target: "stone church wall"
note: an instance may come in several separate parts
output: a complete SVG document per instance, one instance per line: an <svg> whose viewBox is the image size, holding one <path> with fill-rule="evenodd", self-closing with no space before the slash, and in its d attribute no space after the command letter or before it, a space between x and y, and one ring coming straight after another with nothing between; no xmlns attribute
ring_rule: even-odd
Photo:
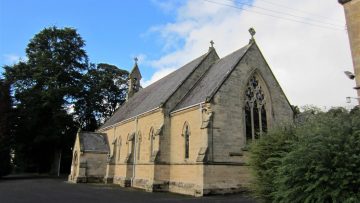
<svg viewBox="0 0 360 203"><path fill-rule="evenodd" d="M164 136L162 142L162 151L166 151L168 152L170 151L171 141L167 139L169 138L171 133L171 129L174 124L173 125L170 116L169 118L170 113L175 107L181 99L185 97L188 92L201 77L208 69L212 63L213 63L219 58L215 51L216 50L211 50L203 61L188 77L173 94L166 103L164 109L165 117L165 121ZM169 154L163 154L161 157L161 161L169 162L171 158L168 156L172 153L167 153Z"/></svg>
<svg viewBox="0 0 360 203"><path fill-rule="evenodd" d="M171 134L170 155L171 153L170 161L171 165L170 168L169 191L178 193L199 196L197 195L202 195L204 167L202 161L198 162L199 153L201 148L207 146L207 134L203 134L203 129L201 129L202 119L200 104L177 113L172 114L171 119ZM188 125L190 130L189 143L189 158L185 160L185 139L183 134L184 129L184 125Z"/></svg>
<svg viewBox="0 0 360 203"><path fill-rule="evenodd" d="M156 174L154 168L154 162L150 148L151 141L150 136L150 130L152 127L155 134L162 127L164 118L161 109L159 109L142 116L133 119L123 123L106 131L109 138L110 148L112 158L112 162L109 165L114 168L113 173L108 175L113 178L113 183L122 185L123 186L130 186L130 185L133 178L133 187L148 189L153 182ZM160 135L156 135L153 141L153 152L160 156ZM136 164L133 171L133 167L134 155ZM135 178L133 177L135 173Z"/></svg>
<svg viewBox="0 0 360 203"><path fill-rule="evenodd" d="M234 164L234 165L229 164L225 165L220 165L210 164L204 166L204 178L203 195L218 194L222 194L242 192L248 190L249 190L252 179L251 172L249 166L242 165L238 165Z"/></svg>
<svg viewBox="0 0 360 203"><path fill-rule="evenodd" d="M73 151L73 161L71 167L71 172L68 178L69 181L74 183L81 182L102 182L105 175L106 170L107 158L107 154L105 153L89 151L84 151L86 152L81 151L80 146L79 134L78 134L75 141Z"/></svg>
<svg viewBox="0 0 360 203"><path fill-rule="evenodd" d="M256 45L253 45L245 55L243 59L245 62L237 66L215 95L213 100L212 107L214 114L213 132L214 148L214 162L235 162L244 163L244 159L243 156L230 156L233 154L237 154L241 155L242 151L246 144L245 123L245 112L244 108L245 104L245 91L248 81L253 74L256 74L263 79L259 81L262 86L266 95L266 106L267 122L268 128L286 122L291 122L293 117L293 112L290 105L287 101L286 97L261 54Z"/></svg>
<svg viewBox="0 0 360 203"><path fill-rule="evenodd" d="M84 154L80 156L80 161L81 163L84 159L87 162L84 162L86 169L86 182L102 182L106 172L107 156L107 154L95 153L84 153Z"/></svg>

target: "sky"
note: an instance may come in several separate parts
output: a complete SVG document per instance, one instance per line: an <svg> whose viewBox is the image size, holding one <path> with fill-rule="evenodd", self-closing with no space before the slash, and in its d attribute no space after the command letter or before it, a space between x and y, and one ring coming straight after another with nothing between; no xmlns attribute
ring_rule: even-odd
<svg viewBox="0 0 360 203"><path fill-rule="evenodd" d="M300 106L311 105L327 108L338 106L350 107L355 105L354 100L349 105L344 98L348 96L355 97L356 93L352 88L356 84L344 75L343 71L353 71L350 51L343 8L336 0L304 0L300 1L288 0L136 0L61 0L0 0L0 73L4 65L11 65L21 60L26 60L25 49L30 39L44 28L51 26L75 28L86 42L85 48L91 62L112 64L130 71L134 64L133 57L138 57L140 70L143 76L142 85L146 86L175 70L193 59L207 52L211 39L215 42L214 47L221 58L246 45L250 38L248 30L252 26L256 31L255 39L269 65L289 100L291 104Z"/></svg>

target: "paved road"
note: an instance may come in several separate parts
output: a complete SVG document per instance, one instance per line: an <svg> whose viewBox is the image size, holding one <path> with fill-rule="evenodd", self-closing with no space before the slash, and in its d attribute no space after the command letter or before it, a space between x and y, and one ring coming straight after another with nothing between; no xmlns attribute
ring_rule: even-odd
<svg viewBox="0 0 360 203"><path fill-rule="evenodd" d="M88 184L73 184L65 182L63 179L38 178L34 179L31 178L27 179L10 179L0 180L0 203L21 203L25 202L44 203L81 203L102 202L109 203L113 202L122 203L150 203L154 202L167 203L178 203L189 202L193 203L197 202L202 203L220 203L225 202L238 203L252 203L256 202L252 199L240 194L235 195L215 196L209 196L200 198L167 193L150 193L130 188L123 188L115 186Z"/></svg>

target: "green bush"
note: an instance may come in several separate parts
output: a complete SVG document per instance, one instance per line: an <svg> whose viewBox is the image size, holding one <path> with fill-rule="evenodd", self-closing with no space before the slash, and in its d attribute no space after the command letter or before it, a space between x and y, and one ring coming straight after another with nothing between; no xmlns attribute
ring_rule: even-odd
<svg viewBox="0 0 360 203"><path fill-rule="evenodd" d="M295 140L294 131L294 127L292 125L280 127L272 130L264 136L259 140L253 143L251 147L251 152L250 163L253 167L254 176L256 177L253 186L256 195L262 199L269 200L273 199L273 194L275 191L274 185L275 183L275 177L277 173L277 169L281 164L281 159L290 151Z"/></svg>
<svg viewBox="0 0 360 203"><path fill-rule="evenodd" d="M350 113L341 108L337 108L325 113L318 112L295 126L290 132L276 130L271 132L252 147L252 165L256 175L257 183L256 191L267 201L280 202L360 202L360 113L359 109L354 109ZM272 144L272 147L265 147Z"/></svg>

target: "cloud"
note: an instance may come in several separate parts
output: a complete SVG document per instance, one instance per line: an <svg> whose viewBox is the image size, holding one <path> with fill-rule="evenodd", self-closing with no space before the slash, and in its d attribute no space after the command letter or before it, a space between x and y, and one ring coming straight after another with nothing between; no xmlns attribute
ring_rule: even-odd
<svg viewBox="0 0 360 203"><path fill-rule="evenodd" d="M230 5L240 7L246 11L216 4L201 0L191 0L176 9L176 21L151 28L157 32L163 41L165 50L169 47L173 48L160 58L149 62L156 70L152 78L145 83L149 84L172 70L180 67L191 60L205 53L208 49L210 39L214 40L217 52L222 57L238 49L247 44L250 37L247 29L253 26L257 32L255 38L267 61L291 103L295 105L313 104L319 106L345 106L345 96L355 96L355 91L351 88L356 84L346 78L342 71L348 70L352 71L351 57L347 34L345 30L326 29L318 23L314 23L313 19L344 25L344 18L343 7L335 1L321 0L316 1L310 0L297 1L285 0L278 2L284 7L269 6L265 1L255 0L251 6L237 4L233 1L225 1L213 0L219 2L225 2ZM288 20L258 14L253 12L270 13L258 9L258 7L275 9L285 12L303 16L303 19L281 15ZM286 9L286 7L295 8L300 11ZM304 23L293 22L293 20L303 21ZM313 26L308 24L316 24L319 26ZM328 24L321 25L335 27ZM282 13L277 14L271 13L278 16Z"/></svg>
<svg viewBox="0 0 360 203"><path fill-rule="evenodd" d="M154 82L162 78L175 70L177 69L175 68L164 68L166 69L161 69L155 72L149 80L141 80L141 83L142 87L146 87L153 83Z"/></svg>

